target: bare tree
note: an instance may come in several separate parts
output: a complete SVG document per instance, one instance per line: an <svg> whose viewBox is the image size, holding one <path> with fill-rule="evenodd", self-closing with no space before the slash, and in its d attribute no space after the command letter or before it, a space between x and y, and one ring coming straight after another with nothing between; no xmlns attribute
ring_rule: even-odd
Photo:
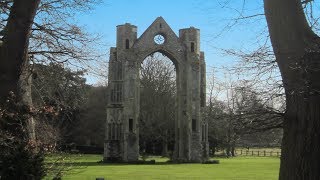
<svg viewBox="0 0 320 180"><path fill-rule="evenodd" d="M263 93L256 90L254 83L244 80L240 80L231 76L231 72L224 79L222 84L221 80L215 80L215 84L213 87L211 81L208 81L209 102L207 103L206 114L203 116L207 118L210 126L209 129L210 131L209 140L213 146L218 146L225 149L227 156L235 156L235 147L238 141L248 134L261 133L273 129L282 127L283 119L283 108L277 106L284 103L272 102L269 97L266 99ZM218 92L221 94L218 96L213 96L213 92ZM218 101L218 97L222 100Z"/></svg>
<svg viewBox="0 0 320 180"><path fill-rule="evenodd" d="M26 46L24 67L19 76L20 80L19 86L22 99L23 100L28 102L28 106L32 107L31 90L31 74L34 74L33 69L34 69L33 65L38 63L47 64L50 62L59 63L66 63L78 69L89 69L89 73L97 75L102 75L100 70L92 64L101 64L96 62L103 59L96 49L90 47L99 47L92 45L98 43L99 36L85 32L85 28L78 25L74 20L77 13L81 12L85 12L91 9L93 5L99 2L99 0L74 0L68 1L58 0L43 0L38 2L38 6L35 8L34 21L29 21L28 42L29 42ZM5 45L6 33L9 31L7 27L10 23L10 14L14 9L15 1L9 0L3 0L0 5L1 10L0 25L2 44ZM30 131L32 136L34 137L34 125L32 117L30 117ZM19 73L20 70L13 70L7 67L9 65L4 62L7 65L0 66L6 71L10 71ZM7 92L2 95L1 91L2 98L6 97ZM2 91L7 91L5 88L1 88ZM4 75L0 77L8 77L8 75Z"/></svg>
<svg viewBox="0 0 320 180"><path fill-rule="evenodd" d="M235 92L234 96L236 109L236 114L235 116L237 124L238 129L241 134L247 134L261 132L269 130L278 128L282 128L283 125L284 107L283 108L284 103L280 102L280 103L268 100L270 99L265 100L263 96L261 96L261 92L256 91L246 82L242 82L236 86L234 90Z"/></svg>
<svg viewBox="0 0 320 180"><path fill-rule="evenodd" d="M33 24L30 41L31 41L29 48L30 50L29 54L33 55L33 60L37 62L48 63L48 61L60 62L68 62L76 65L81 66L84 61L97 60L98 54L92 47L97 47L99 36L91 34L85 31L86 28L82 27L74 21L76 15L80 12L84 13L91 9L99 0L72 0L68 1L58 0L42 0L37 11L37 16Z"/></svg>

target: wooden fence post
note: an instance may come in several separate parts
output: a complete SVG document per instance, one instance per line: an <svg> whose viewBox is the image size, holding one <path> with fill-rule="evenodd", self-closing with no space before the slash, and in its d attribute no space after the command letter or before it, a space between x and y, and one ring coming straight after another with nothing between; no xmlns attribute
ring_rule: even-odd
<svg viewBox="0 0 320 180"><path fill-rule="evenodd" d="M270 156L270 157L274 156L281 157L281 152L277 151L273 152L275 151L270 151L264 150L260 152L258 149L257 151L251 150L251 153L250 150L244 150L240 149L240 152L235 150L236 153L239 153L239 155L248 156L256 156L261 157L259 156L265 157Z"/></svg>

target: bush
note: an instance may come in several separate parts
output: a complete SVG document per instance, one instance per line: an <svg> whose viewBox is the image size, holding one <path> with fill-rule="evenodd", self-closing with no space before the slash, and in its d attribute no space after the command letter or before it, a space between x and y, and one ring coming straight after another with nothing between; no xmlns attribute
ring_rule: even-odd
<svg viewBox="0 0 320 180"><path fill-rule="evenodd" d="M25 106L18 104L14 99L13 95L10 100L9 98L4 105L0 106L0 174L1 180L11 179L36 180L43 178L45 176L44 155L43 151L39 148L36 142L32 140L28 137L27 121L31 116L31 109Z"/></svg>
<svg viewBox="0 0 320 180"><path fill-rule="evenodd" d="M1 161L0 168L0 173L1 179L14 179L37 180L42 178L45 176L44 157L43 152L35 152L33 148L25 142L12 142L10 143L15 146L9 146L1 147L0 157Z"/></svg>

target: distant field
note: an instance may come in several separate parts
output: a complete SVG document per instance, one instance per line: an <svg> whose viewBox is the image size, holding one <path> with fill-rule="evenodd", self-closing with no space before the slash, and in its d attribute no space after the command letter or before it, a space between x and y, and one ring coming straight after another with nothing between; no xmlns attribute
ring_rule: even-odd
<svg viewBox="0 0 320 180"><path fill-rule="evenodd" d="M63 178L67 180L75 179L80 180L94 180L98 177L103 177L107 180L127 179L134 180L145 180L154 179L158 180L163 179L169 179L194 180L203 179L226 180L276 180L278 177L280 159L276 157L249 157L221 158L214 158L219 160L221 164L170 164L164 163L169 159L156 157L152 157L149 159L155 159L157 163L154 165L136 165L114 164L106 164L96 163L102 159L102 156L96 155L84 155L80 157L78 155L75 159L76 168L68 172Z"/></svg>

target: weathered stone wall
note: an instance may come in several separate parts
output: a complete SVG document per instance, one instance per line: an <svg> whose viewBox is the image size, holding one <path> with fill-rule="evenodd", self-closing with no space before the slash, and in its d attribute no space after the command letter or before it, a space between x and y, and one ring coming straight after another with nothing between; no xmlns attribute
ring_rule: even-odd
<svg viewBox="0 0 320 180"><path fill-rule="evenodd" d="M177 73L177 108L175 128L175 146L174 159L178 160L199 162L204 159L204 151L203 144L206 144L207 138L201 139L202 136L207 136L207 134L203 134L201 111L205 95L205 75L204 54L200 52L200 30L193 27L179 30L179 37L176 35L162 17L158 17L137 40L137 27L128 23L117 26L117 48L111 48L109 68L109 94L110 100L106 110L108 114L106 124L105 159L110 159L110 157L117 157L121 156L121 161L134 161L138 160L139 154L139 127L138 123L140 103L140 91L139 68L143 60L149 55L155 52L161 52L172 60L175 65ZM115 143L110 135L110 130L113 134L116 129L110 128L110 124L114 123L116 118L121 123L121 132L119 136L119 144ZM165 40L161 43L154 42L154 37L158 35L163 36ZM117 109L121 115L112 113L114 109Z"/></svg>
<svg viewBox="0 0 320 180"><path fill-rule="evenodd" d="M203 151L201 150L203 150L202 145L200 138L201 137L199 133L198 132L194 132L193 134L192 132L192 137L191 154L191 161L194 162L201 162L202 160Z"/></svg>

